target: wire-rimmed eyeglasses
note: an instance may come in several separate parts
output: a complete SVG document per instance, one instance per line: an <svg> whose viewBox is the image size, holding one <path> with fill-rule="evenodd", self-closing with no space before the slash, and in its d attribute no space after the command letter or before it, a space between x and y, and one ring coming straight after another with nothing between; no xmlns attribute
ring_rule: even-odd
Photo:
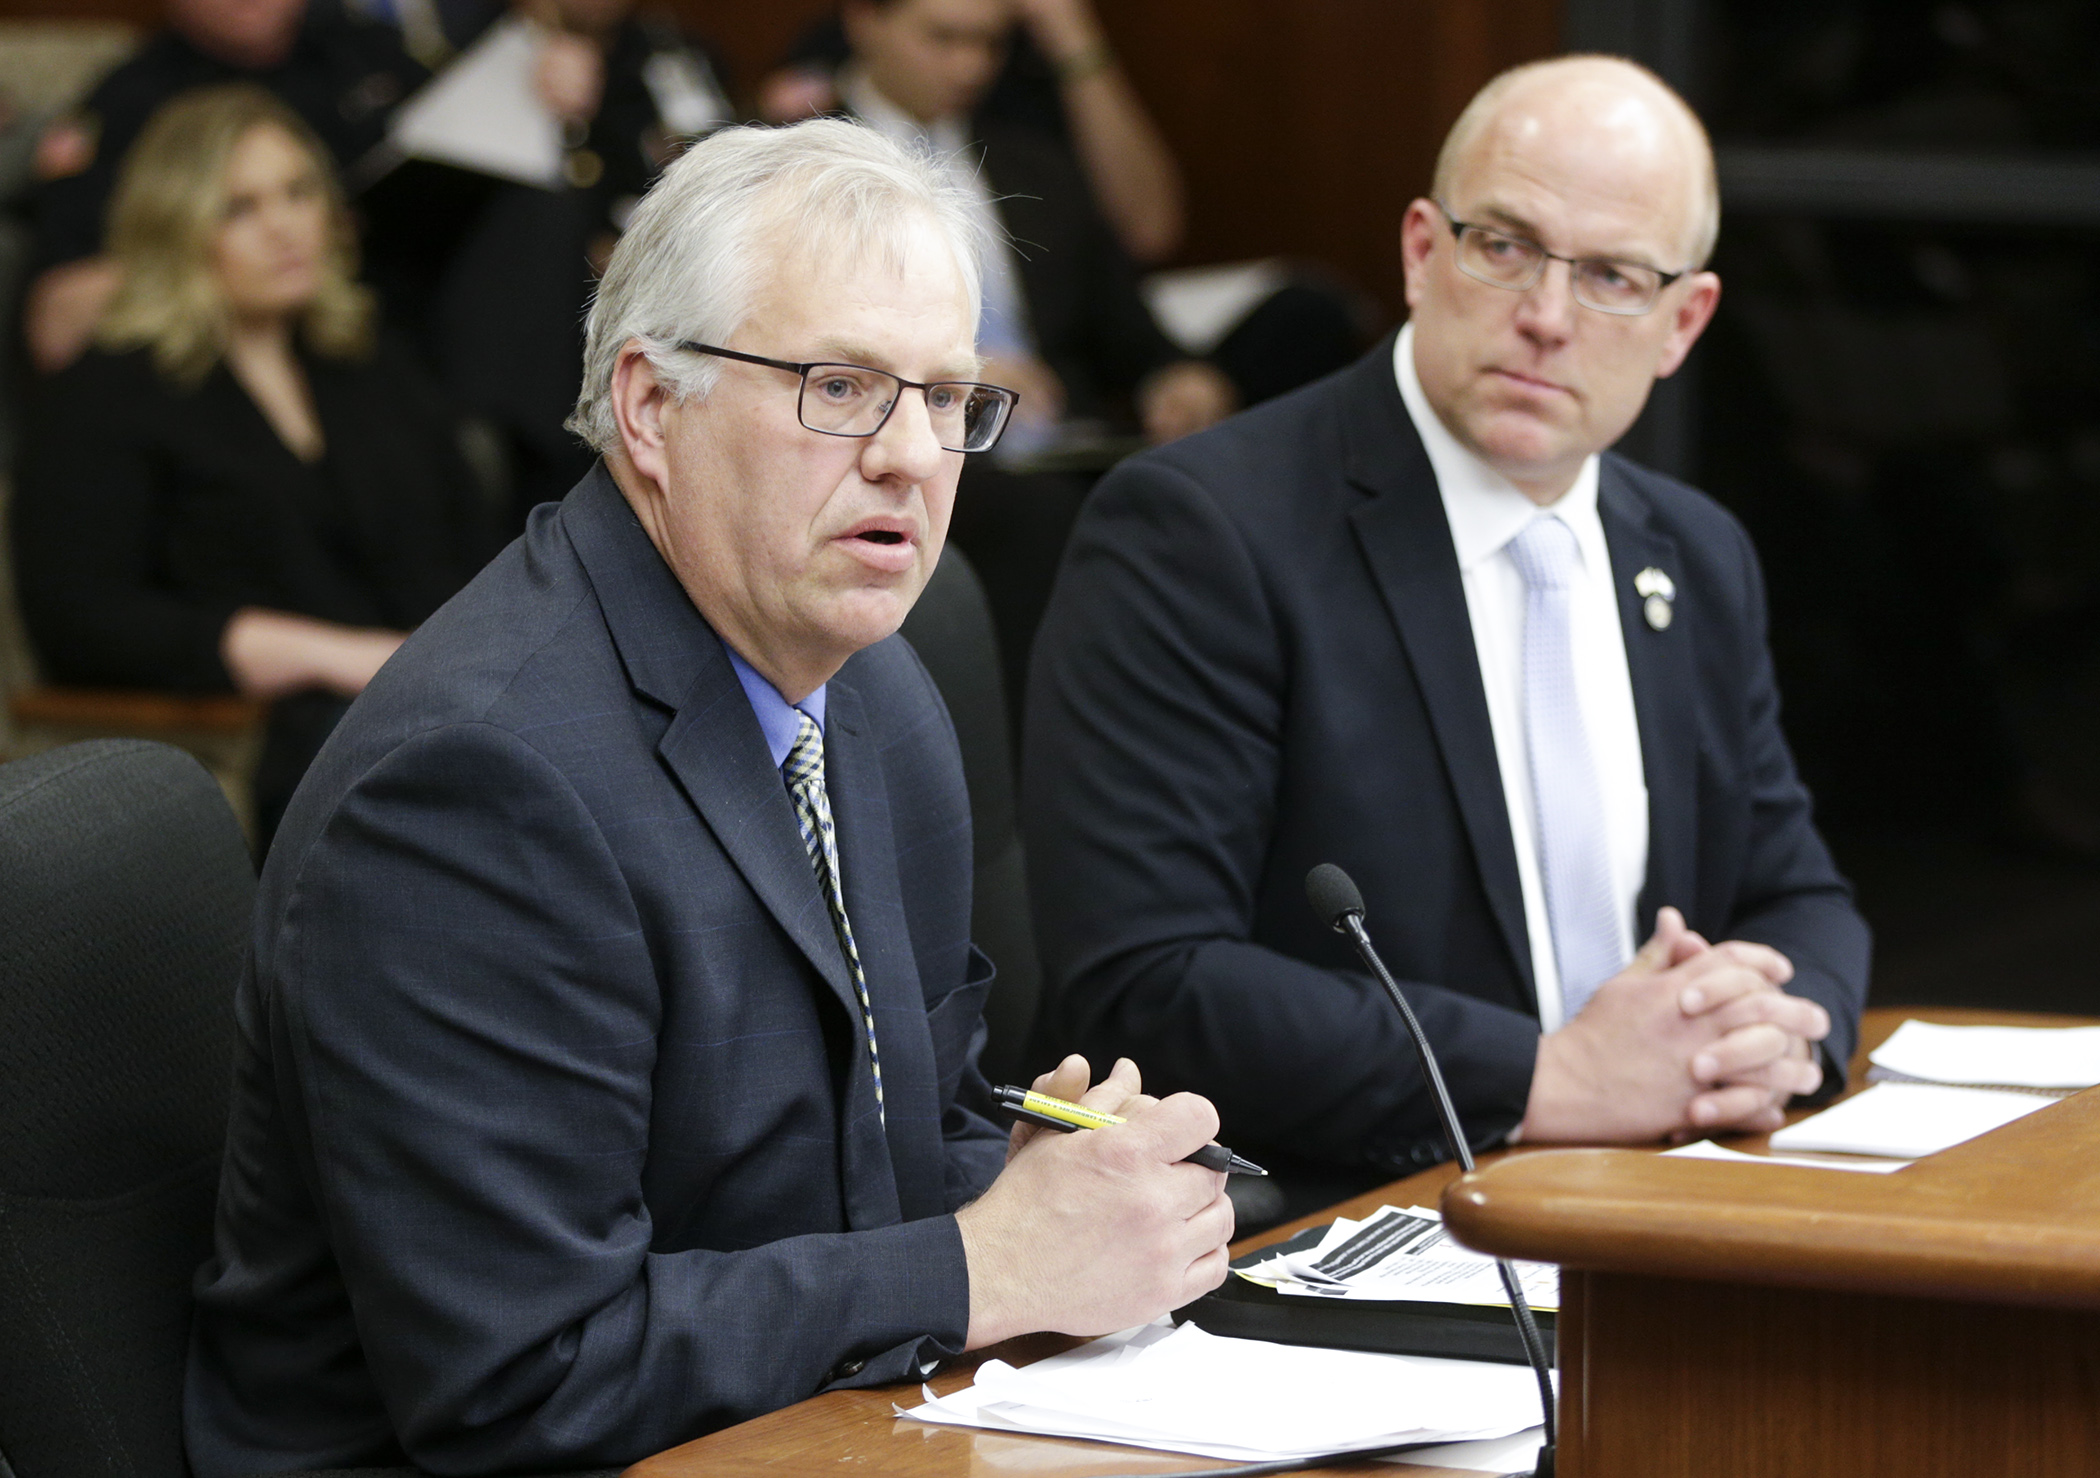
<svg viewBox="0 0 2100 1478"><path fill-rule="evenodd" d="M1553 253L1531 240L1477 224L1459 221L1439 200L1434 202L1455 234L1458 269L1476 280L1513 291L1526 291L1539 281L1549 261L1563 261L1570 266L1571 292L1576 301L1595 310L1616 315L1637 316L1651 311L1664 288L1685 275L1683 271L1667 273L1649 265L1604 258L1572 258Z"/></svg>
<svg viewBox="0 0 2100 1478"><path fill-rule="evenodd" d="M795 373L801 377L798 412L802 426L817 433L845 437L869 437L882 430L906 388L924 392L929 421L938 443L946 450L961 452L988 451L998 440L1020 395L1017 391L992 385L961 381L919 382L866 366L829 362L788 362L686 340L677 346L681 350Z"/></svg>

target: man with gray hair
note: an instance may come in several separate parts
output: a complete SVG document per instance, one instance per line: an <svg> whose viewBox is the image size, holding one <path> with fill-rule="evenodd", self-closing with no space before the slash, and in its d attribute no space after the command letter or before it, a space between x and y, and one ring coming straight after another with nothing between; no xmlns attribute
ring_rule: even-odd
<svg viewBox="0 0 2100 1478"><path fill-rule="evenodd" d="M1454 125L1429 196L1408 205L1401 233L1410 323L1350 370L1117 469L1082 514L1035 651L1024 804L1051 1022L1069 1043L1143 1054L1156 1081L1213 1087L1232 1142L1288 1149L1314 1201L1449 1157L1428 1092L1389 1003L1300 889L1314 863L1338 862L1360 881L1371 929L1433 1042L1467 1125L1482 1140L1628 1141L1774 1127L1792 1097L1840 1086L1865 992L1869 937L1819 835L1780 730L1757 559L1738 523L1701 493L1609 453L1660 378L1676 371L1713 314L1721 283L1705 266L1719 219L1711 151L1696 116L1652 74L1617 58L1569 57L1518 68L1489 84Z"/></svg>
<svg viewBox="0 0 2100 1478"><path fill-rule="evenodd" d="M614 1466L829 1387L916 1379L946 1356L1033 1329L1097 1333L1148 1320L1220 1282L1233 1219L1217 1173L1183 1162L1217 1127L1201 1098L1148 1099L1127 1062L1094 1086L1075 1057L1039 1085L1127 1117L1092 1135L1008 1136L986 1119L975 1055L990 964L970 945L970 817L954 738L932 682L895 631L939 558L962 456L996 441L1013 395L977 381L975 227L944 171L853 124L718 133L673 165L635 215L593 306L577 424L603 463L402 647L337 730L293 801L262 879L249 968L237 996L238 1067L213 1256L201 1272L185 1406L188 1453L199 1478L403 1462L455 1474Z"/></svg>

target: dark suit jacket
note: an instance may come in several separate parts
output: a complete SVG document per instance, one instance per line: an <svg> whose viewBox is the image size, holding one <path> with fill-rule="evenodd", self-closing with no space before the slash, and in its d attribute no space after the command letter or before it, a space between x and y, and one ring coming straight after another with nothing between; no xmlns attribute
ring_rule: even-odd
<svg viewBox="0 0 2100 1478"><path fill-rule="evenodd" d="M1221 1107L1228 1142L1286 1146L1332 1163L1405 1171L1446 1157L1432 1107L1393 1009L1303 897L1308 868L1333 860L1362 885L1369 929L1427 1028L1470 1134L1498 1135L1523 1115L1539 1033L1518 872L1456 556L1431 468L1393 380L1391 338L1352 368L1203 433L1127 461L1103 482L1081 516L1035 649L1024 774L1024 819L1053 1030L1084 1051L1133 1055L1156 1090L1200 1089ZM1650 800L1650 859L1637 922L1644 933L1667 902L1709 937L1762 940L1787 953L1798 970L1790 989L1830 1009L1833 1083L1852 1048L1868 970L1868 933L1815 830L1779 726L1759 569L1736 520L1694 490L1607 454L1599 502L1620 600ZM1675 622L1659 632L1643 621L1632 578L1651 565L1675 581Z"/></svg>
<svg viewBox="0 0 2100 1478"><path fill-rule="evenodd" d="M415 635L351 709L296 796L262 879L250 968L237 997L238 1071L213 1260L201 1270L186 1402L187 1446L198 1478L410 1460L436 1474L614 1466L840 1383L896 1381L963 1345L970 1295L955 1211L997 1173L1005 1136L957 1101L982 1089L973 1064L989 967L969 943L971 852L968 800L946 711L910 648L896 638L856 655L828 686L827 766L846 895L879 1025L888 1119L881 1129L846 969L781 780L726 655L600 467Z"/></svg>

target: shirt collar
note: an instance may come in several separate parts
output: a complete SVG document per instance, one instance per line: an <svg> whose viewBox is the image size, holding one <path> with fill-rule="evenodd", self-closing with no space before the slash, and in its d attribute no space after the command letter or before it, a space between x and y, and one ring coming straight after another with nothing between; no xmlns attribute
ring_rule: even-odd
<svg viewBox="0 0 2100 1478"><path fill-rule="evenodd" d="M776 768L784 764L800 731L800 714L807 714L822 730L825 722L826 688L820 685L798 705L790 705L774 686L760 674L725 640L723 646L763 733Z"/></svg>
<svg viewBox="0 0 2100 1478"><path fill-rule="evenodd" d="M963 149L969 142L965 119L958 117L942 118L929 125L923 124L900 108L876 88L861 66L850 63L839 72L837 85L839 97L854 114L876 131L897 142L908 144L924 143L942 155L953 154Z"/></svg>
<svg viewBox="0 0 2100 1478"><path fill-rule="evenodd" d="M1413 328L1410 322L1400 330L1394 349L1395 373L1400 393L1430 461L1450 527L1461 572L1468 571L1500 552L1532 519L1547 511L1560 517L1578 530L1596 521L1599 459L1594 453L1585 459L1570 490L1543 511L1520 489L1459 442L1430 405L1418 378L1413 351Z"/></svg>

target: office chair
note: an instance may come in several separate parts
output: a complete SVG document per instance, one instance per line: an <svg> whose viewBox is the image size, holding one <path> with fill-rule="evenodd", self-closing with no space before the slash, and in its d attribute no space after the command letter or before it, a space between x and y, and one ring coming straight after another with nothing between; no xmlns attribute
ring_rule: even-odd
<svg viewBox="0 0 2100 1478"><path fill-rule="evenodd" d="M1033 934L1016 800L1013 748L1009 732L999 649L983 584L963 554L951 542L902 628L943 695L957 734L972 810L974 875L972 929L975 940L999 970L984 1012L989 1030L980 1065L989 1081L1026 1083L1050 1063L1035 1063L1028 1054L1041 989L1041 969Z"/></svg>
<svg viewBox="0 0 2100 1478"><path fill-rule="evenodd" d="M227 1106L234 997L252 906L255 874L239 828L219 788L195 759L167 746L130 739L77 744L0 767L0 1332L0 1453L17 1478L184 1478L179 1411L193 1274L207 1254Z"/></svg>

